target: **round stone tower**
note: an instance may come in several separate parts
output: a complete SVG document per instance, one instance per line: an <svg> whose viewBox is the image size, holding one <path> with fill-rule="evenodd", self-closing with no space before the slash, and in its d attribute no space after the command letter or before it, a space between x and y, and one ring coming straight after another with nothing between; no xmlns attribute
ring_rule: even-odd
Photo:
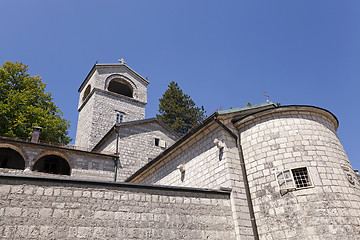
<svg viewBox="0 0 360 240"><path fill-rule="evenodd" d="M235 123L240 135L243 155L245 163L254 211L260 239L360 239L360 186L353 169L337 136L338 120L332 113L321 108L306 106L285 106L262 111L249 115Z"/></svg>

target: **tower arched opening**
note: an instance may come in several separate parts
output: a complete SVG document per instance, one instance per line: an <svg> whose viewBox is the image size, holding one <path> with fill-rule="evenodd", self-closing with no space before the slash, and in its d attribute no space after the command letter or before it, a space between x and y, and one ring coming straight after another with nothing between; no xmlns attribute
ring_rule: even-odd
<svg viewBox="0 0 360 240"><path fill-rule="evenodd" d="M70 175L70 166L66 160L59 156L53 155L47 155L42 157L36 161L33 167L33 171L43 172L47 173L65 175Z"/></svg>
<svg viewBox="0 0 360 240"><path fill-rule="evenodd" d="M0 168L19 169L25 170L25 161L21 154L18 152L10 148L0 148Z"/></svg>
<svg viewBox="0 0 360 240"><path fill-rule="evenodd" d="M116 93L133 98L133 89L130 84L126 83L125 82L118 79L115 79L111 80L108 86L108 90L112 92Z"/></svg>

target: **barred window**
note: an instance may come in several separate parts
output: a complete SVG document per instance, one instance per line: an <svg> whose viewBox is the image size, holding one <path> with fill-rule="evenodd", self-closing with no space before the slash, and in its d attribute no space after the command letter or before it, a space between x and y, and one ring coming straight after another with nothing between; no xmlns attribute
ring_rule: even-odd
<svg viewBox="0 0 360 240"><path fill-rule="evenodd" d="M280 191L285 190L290 191L288 190L292 190L299 189L307 187L312 186L312 185L308 171L306 167L302 167L304 168L300 168L294 169L281 171L276 174L276 178L280 189Z"/></svg>
<svg viewBox="0 0 360 240"><path fill-rule="evenodd" d="M302 188L311 186L311 184L309 176L307 169L308 168L299 168L297 169L293 169L292 172L296 186L296 188Z"/></svg>

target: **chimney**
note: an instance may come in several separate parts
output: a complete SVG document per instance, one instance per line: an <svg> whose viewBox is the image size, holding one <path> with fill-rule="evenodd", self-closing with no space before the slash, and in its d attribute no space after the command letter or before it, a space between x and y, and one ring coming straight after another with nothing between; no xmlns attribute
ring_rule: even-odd
<svg viewBox="0 0 360 240"><path fill-rule="evenodd" d="M33 132L31 142L35 142L36 143L38 142L40 133L42 129L41 127L34 126L33 128Z"/></svg>

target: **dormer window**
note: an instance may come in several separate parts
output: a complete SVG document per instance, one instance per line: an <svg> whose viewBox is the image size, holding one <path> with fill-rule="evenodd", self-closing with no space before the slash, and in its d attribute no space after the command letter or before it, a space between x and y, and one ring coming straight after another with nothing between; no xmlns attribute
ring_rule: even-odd
<svg viewBox="0 0 360 240"><path fill-rule="evenodd" d="M116 112L116 123L118 124L123 122L124 118L124 113L117 111Z"/></svg>
<svg viewBox="0 0 360 240"><path fill-rule="evenodd" d="M120 79L115 79L111 80L108 86L108 90L115 93L123 95L128 97L133 98L133 90L131 86L126 82Z"/></svg>

